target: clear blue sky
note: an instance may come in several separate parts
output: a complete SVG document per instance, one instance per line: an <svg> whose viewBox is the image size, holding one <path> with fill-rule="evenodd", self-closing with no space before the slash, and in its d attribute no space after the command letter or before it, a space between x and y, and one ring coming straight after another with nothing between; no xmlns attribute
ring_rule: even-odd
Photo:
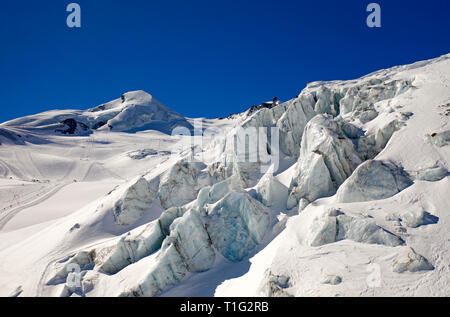
<svg viewBox="0 0 450 317"><path fill-rule="evenodd" d="M119 97L126 91L142 89L152 94L163 103L184 115L214 117L242 111L248 107L277 95L283 101L296 96L308 82L318 80L352 79L378 69L435 57L450 52L450 0L410 0L313 0L309 1L265 0L120 0L42 0L36 1L2 0L0 4L0 106L0 122L21 116L53 109L85 109ZM382 10L382 28L372 30L366 26L366 5L371 2L379 2ZM82 29L71 29L66 26L66 6L71 2L80 3L82 11Z"/></svg>

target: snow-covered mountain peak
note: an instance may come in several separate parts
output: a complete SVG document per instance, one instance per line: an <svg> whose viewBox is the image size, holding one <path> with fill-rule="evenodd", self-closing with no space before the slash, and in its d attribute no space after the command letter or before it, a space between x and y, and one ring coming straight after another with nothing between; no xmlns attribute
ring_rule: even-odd
<svg viewBox="0 0 450 317"><path fill-rule="evenodd" d="M136 132L146 130L156 130L168 134L176 127L180 126L192 129L191 124L181 115L166 106L151 95L141 90L125 93L119 98L93 108L86 110L55 110L12 120L2 124L5 127L13 127L27 130L30 132L49 134L78 135L87 135L91 133L95 130L105 131L126 132Z"/></svg>
<svg viewBox="0 0 450 317"><path fill-rule="evenodd" d="M173 128L179 126L183 126L191 129L192 127L183 116L169 108L145 91L139 90L125 93L119 98L109 102L88 110L86 114L92 122L96 122L97 125L101 125L98 130L104 130L133 132L153 129L170 134Z"/></svg>
<svg viewBox="0 0 450 317"><path fill-rule="evenodd" d="M150 107L157 105L167 109L164 110L171 111L170 109L165 106L150 94L142 90L137 90L124 93L121 97L87 110L89 112L96 112L121 111L131 106L136 105Z"/></svg>
<svg viewBox="0 0 450 317"><path fill-rule="evenodd" d="M145 92L136 91L86 111L70 110L48 112L12 121L0 126L0 138L11 140L0 147L0 179L18 198L8 201L0 220L0 254L0 294L59 296L349 296L447 295L449 282L448 265L450 257L448 241L450 190L450 54L435 59L378 71L355 80L310 83L297 97L282 103L262 104L225 120L201 120L206 126L220 131L206 143L205 137L172 136L150 131L131 135L119 132L153 128L158 130L189 122ZM54 138L60 143L14 145L20 126L27 126L28 131L54 131L62 120L76 135L84 125L94 135L71 138L41 134L42 141ZM80 269L79 285L68 284L69 269L74 266ZM187 147L178 148L178 140L187 141ZM86 189L98 194L87 199ZM28 182L31 177L39 182Z"/></svg>

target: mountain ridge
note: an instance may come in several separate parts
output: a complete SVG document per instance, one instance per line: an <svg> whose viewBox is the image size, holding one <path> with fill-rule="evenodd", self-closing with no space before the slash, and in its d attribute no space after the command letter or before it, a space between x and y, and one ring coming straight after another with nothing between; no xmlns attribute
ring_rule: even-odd
<svg viewBox="0 0 450 317"><path fill-rule="evenodd" d="M0 269L0 294L6 296L20 287L25 296L398 296L448 295L450 249L448 245L450 172L450 124L446 106L450 103L450 53L435 59L378 71L355 80L310 83L297 97L274 106L245 111L228 120L202 119L203 125L221 131L211 138L203 137L201 145L191 146L191 136L169 136L149 130L134 134L99 128L90 135L67 138L52 135L48 141L58 140L58 144L3 145L8 151L0 152L0 174L7 190L19 194L17 206L29 204L36 185L51 193L54 185L63 186L52 198L21 211L6 209L0 220L4 227L0 234L7 247L0 242L0 256L5 260ZM279 161L266 163L260 156L253 161L242 160L233 143L243 131L262 130L257 143L263 141L263 154ZM116 112L128 101L126 96L91 109L90 113ZM75 265L80 269L80 285L68 285L69 268ZM129 104L150 102L142 93L127 96ZM22 179L27 175L40 177L39 182L31 184ZM97 189L95 199L83 192L82 188ZM279 149L269 132L278 131ZM119 117L120 122L131 123L128 119ZM72 208L72 200L82 201ZM57 211L66 213L58 218Z"/></svg>
<svg viewBox="0 0 450 317"><path fill-rule="evenodd" d="M36 132L40 131L47 132L57 132L68 135L84 135L92 133L92 130L105 130L121 132L137 132L152 129L160 131L169 135L175 126L183 126L189 129L193 128L184 117L164 105L151 95L141 90L125 93L119 98L98 106L84 110L52 110L37 114L11 120L1 124L0 126L9 127L18 127Z"/></svg>

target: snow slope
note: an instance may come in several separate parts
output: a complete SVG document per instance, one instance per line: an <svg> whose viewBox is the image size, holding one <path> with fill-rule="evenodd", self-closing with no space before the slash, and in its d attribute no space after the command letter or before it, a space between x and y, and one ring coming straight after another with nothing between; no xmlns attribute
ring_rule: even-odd
<svg viewBox="0 0 450 317"><path fill-rule="evenodd" d="M164 105L152 96L144 91L132 91L124 94L119 98L85 111L79 110L58 110L50 111L9 121L1 125L0 135L4 138L8 138L12 140L16 138L23 138L8 132L10 128L16 128L27 131L32 131L36 133L43 132L47 133L52 132L69 135L86 135L92 133L93 130L106 131L120 131L133 132L147 130L158 130L165 133L170 133L174 127L183 126L192 129L190 123L182 116Z"/></svg>
<svg viewBox="0 0 450 317"><path fill-rule="evenodd" d="M145 92L131 92L116 100L86 111L53 111L14 120L0 125L0 262L0 296L365 296L448 296L450 281L449 209L450 201L450 54L435 59L379 71L355 80L310 83L295 99L269 107L256 107L225 119L187 119L175 113ZM265 155L279 159L267 169L264 155L251 162L243 160L232 142L240 139L242 128L273 128L273 132L255 142ZM171 135L176 126L204 132L207 137ZM70 271L79 268L79 274Z"/></svg>

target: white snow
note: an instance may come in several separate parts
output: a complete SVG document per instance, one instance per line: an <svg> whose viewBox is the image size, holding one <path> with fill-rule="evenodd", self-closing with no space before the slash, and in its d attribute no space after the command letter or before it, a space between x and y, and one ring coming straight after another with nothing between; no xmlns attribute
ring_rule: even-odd
<svg viewBox="0 0 450 317"><path fill-rule="evenodd" d="M126 93L120 98L88 110L56 110L5 122L0 127L0 296L403 296L448 296L450 252L448 240L450 224L450 147L448 110L450 106L450 58L450 54L435 59L379 71L355 80L310 83L297 98L270 107L257 107L225 119L187 119L167 108L149 94L141 91ZM280 165L262 173L263 161L240 162L232 142L242 128L280 128ZM177 125L192 130L198 120L204 128L222 130L207 137L171 136L170 132ZM81 269L81 286L68 285L69 270L76 263ZM275 144L270 140L261 145L268 151L275 151Z"/></svg>
<svg viewBox="0 0 450 317"><path fill-rule="evenodd" d="M45 200L42 201L38 199L32 202L33 206L23 209L3 226L3 231L12 231L29 226L63 217L72 213L78 210L87 204L106 194L114 188L120 182L112 181L102 181L100 182L91 182L88 187L83 183L71 183L61 188L56 192L51 195L44 196Z"/></svg>

